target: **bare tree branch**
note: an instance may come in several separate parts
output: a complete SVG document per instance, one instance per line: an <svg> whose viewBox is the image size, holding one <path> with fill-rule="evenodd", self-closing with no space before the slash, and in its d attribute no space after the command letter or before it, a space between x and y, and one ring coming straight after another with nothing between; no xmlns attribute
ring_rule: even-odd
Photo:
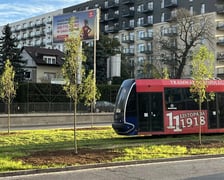
<svg viewBox="0 0 224 180"><path fill-rule="evenodd" d="M174 21L163 28L176 28L177 33L175 37L170 35L166 36L164 35L159 37L159 42L161 45L161 54L165 52L166 56L169 56L169 62L166 58L162 60L164 60L164 64L168 66L172 72L174 67L177 71L173 74L171 78L181 78L183 74L183 71L187 62L189 61L189 57L195 47L202 44L206 42L211 48L214 43L213 30L211 27L214 27L213 22L210 16L206 15L200 15L196 16L191 14L188 10L184 9L177 9L176 14L175 21Z"/></svg>

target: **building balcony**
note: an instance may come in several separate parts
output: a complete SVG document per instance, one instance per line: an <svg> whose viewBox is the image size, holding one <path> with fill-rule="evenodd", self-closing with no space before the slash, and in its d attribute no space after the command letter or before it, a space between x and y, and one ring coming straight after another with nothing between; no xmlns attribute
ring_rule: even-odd
<svg viewBox="0 0 224 180"><path fill-rule="evenodd" d="M123 11L122 17L133 17L135 12L133 10L129 10L127 11Z"/></svg>
<svg viewBox="0 0 224 180"><path fill-rule="evenodd" d="M224 4L218 4L216 7L216 12L219 14L224 14Z"/></svg>
<svg viewBox="0 0 224 180"><path fill-rule="evenodd" d="M122 38L122 43L126 43L129 44L134 43L134 36L124 36L123 40Z"/></svg>
<svg viewBox="0 0 224 180"><path fill-rule="evenodd" d="M223 79L224 75L224 67L220 67L216 69L217 71L217 76Z"/></svg>
<svg viewBox="0 0 224 180"><path fill-rule="evenodd" d="M217 30L222 30L223 32L224 28L224 22L220 22L222 21L218 22L217 23L217 28L216 26Z"/></svg>
<svg viewBox="0 0 224 180"><path fill-rule="evenodd" d="M35 23L31 23L30 26L30 27L35 28Z"/></svg>
<svg viewBox="0 0 224 180"><path fill-rule="evenodd" d="M47 22L47 24L52 24L52 19L48 19Z"/></svg>
<svg viewBox="0 0 224 180"><path fill-rule="evenodd" d="M163 34L164 36L173 37L178 35L177 32L173 31L175 32L166 32Z"/></svg>
<svg viewBox="0 0 224 180"><path fill-rule="evenodd" d="M123 53L127 56L134 56L134 49L132 48L125 48L124 50L123 48Z"/></svg>
<svg viewBox="0 0 224 180"><path fill-rule="evenodd" d="M35 25L36 28L40 27L45 26L45 24L41 22L37 23Z"/></svg>
<svg viewBox="0 0 224 180"><path fill-rule="evenodd" d="M167 22L171 22L176 21L177 17L177 16L171 13L166 13L165 16L164 20Z"/></svg>
<svg viewBox="0 0 224 180"><path fill-rule="evenodd" d="M152 54L153 52L152 48L144 47L144 48L140 50L140 53L148 54Z"/></svg>
<svg viewBox="0 0 224 180"><path fill-rule="evenodd" d="M41 31L35 33L35 37L38 37L45 36L45 33Z"/></svg>
<svg viewBox="0 0 224 180"><path fill-rule="evenodd" d="M115 14L111 14L113 15L109 15L106 19L105 17L105 21L118 21L119 19L119 15Z"/></svg>
<svg viewBox="0 0 224 180"><path fill-rule="evenodd" d="M27 29L32 29L33 28L30 24L29 26L28 24Z"/></svg>
<svg viewBox="0 0 224 180"><path fill-rule="evenodd" d="M141 25L142 27L146 27L153 26L153 21L147 21L142 24Z"/></svg>
<svg viewBox="0 0 224 180"><path fill-rule="evenodd" d="M134 4L134 0L122 0L122 4L126 5L130 4Z"/></svg>
<svg viewBox="0 0 224 180"><path fill-rule="evenodd" d="M177 0L166 0L165 3L164 7L167 8L176 8L178 5Z"/></svg>
<svg viewBox="0 0 224 180"><path fill-rule="evenodd" d="M116 1L110 2L109 0L108 7L109 8L119 8L119 2L114 2Z"/></svg>
<svg viewBox="0 0 224 180"><path fill-rule="evenodd" d="M143 13L148 13L146 14L151 13L153 12L153 7L149 7L151 8L147 7L145 8L140 12Z"/></svg>
<svg viewBox="0 0 224 180"><path fill-rule="evenodd" d="M28 34L27 39L32 39L34 37L30 34Z"/></svg>
<svg viewBox="0 0 224 180"><path fill-rule="evenodd" d="M53 43L51 42L53 41L50 40L46 41L47 46L48 45L51 45Z"/></svg>
<svg viewBox="0 0 224 180"><path fill-rule="evenodd" d="M133 26L131 25L122 25L122 29L125 30L134 30L134 24Z"/></svg>
<svg viewBox="0 0 224 180"><path fill-rule="evenodd" d="M100 8L101 11L107 11L109 9L108 4L103 4Z"/></svg>
<svg viewBox="0 0 224 180"><path fill-rule="evenodd" d="M217 38L217 45L224 46L224 37L219 37L221 38Z"/></svg>
<svg viewBox="0 0 224 180"><path fill-rule="evenodd" d="M118 33L119 29L119 27L117 26L109 26L106 30L105 28L105 32L108 33Z"/></svg>
<svg viewBox="0 0 224 180"><path fill-rule="evenodd" d="M152 33L148 34L150 33L145 33L144 36L140 37L141 40L149 41L153 40L153 36Z"/></svg>
<svg viewBox="0 0 224 180"><path fill-rule="evenodd" d="M20 29L23 31L27 30L28 28L28 26L24 26Z"/></svg>
<svg viewBox="0 0 224 180"><path fill-rule="evenodd" d="M217 60L222 60L223 62L224 58L224 52L218 52L217 55Z"/></svg>
<svg viewBox="0 0 224 180"><path fill-rule="evenodd" d="M20 32L21 30L21 28L17 28L13 31L16 32Z"/></svg>
<svg viewBox="0 0 224 180"><path fill-rule="evenodd" d="M47 34L52 34L52 30L47 30L47 32L46 30Z"/></svg>

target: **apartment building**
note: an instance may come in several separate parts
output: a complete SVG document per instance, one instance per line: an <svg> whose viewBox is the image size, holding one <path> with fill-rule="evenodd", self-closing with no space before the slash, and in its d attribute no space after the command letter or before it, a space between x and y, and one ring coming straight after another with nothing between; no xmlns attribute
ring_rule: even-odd
<svg viewBox="0 0 224 180"><path fill-rule="evenodd" d="M80 11L93 8L100 8L101 10L100 28L102 32L109 35L109 36L118 38L122 46L122 52L128 56L130 62L133 66L132 77L143 77L143 66L148 63L153 65L161 69L164 68L161 62L161 51L158 47L158 43L156 43L155 38L158 34L162 34L165 36L173 36L177 34L175 26L171 27L172 19L175 15L178 8L184 8L197 15L207 16L213 20L211 28L211 32L213 32L214 41L211 49L216 56L215 73L217 77L224 78L224 72L223 54L224 50L223 41L224 33L223 29L224 19L224 2L221 0L104 0L98 1L94 0L81 4L63 9L63 13L67 13L76 11ZM188 60L182 76L187 77L191 77L191 65Z"/></svg>
<svg viewBox="0 0 224 180"><path fill-rule="evenodd" d="M224 0L93 0L65 8L61 10L43 15L46 22L49 16L52 21L52 17L55 15L97 8L100 8L101 15L100 16L100 33L103 33L109 36L118 38L122 46L122 51L128 58L133 67L132 77L142 77L142 68L145 62L148 62L157 66L159 66L160 56L158 53L157 45L154 40L157 33L167 32L166 35L171 35L169 29L172 17L175 16L175 13L178 8L184 8L199 15L207 15L212 17L214 25L216 26L210 27L214 29L214 46L212 49L216 57L216 68L215 72L218 77L224 78ZM10 24L13 29L16 36L21 38L20 42L20 46L27 45L43 46L43 47L63 49L63 44L53 44L52 39L52 24L47 22L42 26L33 29L40 36L31 39L30 37L32 31L23 26L31 21L36 21L43 17L41 16ZM190 77L190 63L185 68L183 77Z"/></svg>
<svg viewBox="0 0 224 180"><path fill-rule="evenodd" d="M11 30L13 34L18 40L18 47L21 48L24 46L35 46L48 48L52 48L63 49L62 45L53 44L52 28L52 24L53 16L59 15L63 13L63 9L51 12L38 16L33 17L9 24L11 28ZM0 29L0 37L4 27L5 26L1 26Z"/></svg>

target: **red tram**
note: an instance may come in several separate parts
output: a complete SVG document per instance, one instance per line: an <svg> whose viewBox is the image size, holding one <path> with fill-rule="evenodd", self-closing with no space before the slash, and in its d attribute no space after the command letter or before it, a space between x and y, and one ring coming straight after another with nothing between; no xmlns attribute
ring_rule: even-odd
<svg viewBox="0 0 224 180"><path fill-rule="evenodd" d="M201 112L198 111L199 106L193 99L189 89L193 81L189 79L171 79L167 80L161 79L140 79L136 80L132 79L128 79L123 82L118 93L115 104L114 121L112 125L117 134L126 135L145 135L180 134L185 134L198 133L201 124L202 133L224 133L224 80L208 80L206 92L211 92L215 93L215 98L212 100L203 102Z"/></svg>

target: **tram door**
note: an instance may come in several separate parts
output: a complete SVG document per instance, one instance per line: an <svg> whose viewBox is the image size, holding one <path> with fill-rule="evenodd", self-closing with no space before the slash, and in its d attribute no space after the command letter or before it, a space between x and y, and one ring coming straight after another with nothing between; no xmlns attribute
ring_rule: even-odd
<svg viewBox="0 0 224 180"><path fill-rule="evenodd" d="M163 129L163 108L162 97L162 93L139 93L138 96L138 126L139 132L154 131L162 131Z"/></svg>

